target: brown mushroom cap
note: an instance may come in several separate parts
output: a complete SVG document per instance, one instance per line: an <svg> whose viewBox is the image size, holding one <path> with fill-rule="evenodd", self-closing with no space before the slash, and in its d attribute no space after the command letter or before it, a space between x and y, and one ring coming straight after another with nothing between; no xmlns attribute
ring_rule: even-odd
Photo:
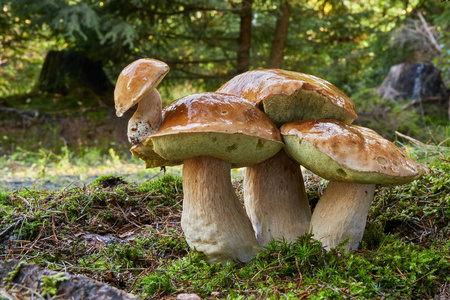
<svg viewBox="0 0 450 300"><path fill-rule="evenodd" d="M320 78L311 75L289 71L274 69L248 71L239 75L230 80L216 91L242 97L261 106L264 111L275 124L279 126L289 122L308 119L316 119L323 118L339 120L346 123L350 123L357 118L354 103L345 94L332 84Z"/></svg>
<svg viewBox="0 0 450 300"><path fill-rule="evenodd" d="M117 116L121 116L130 108L139 102L142 98L150 93L162 80L169 71L169 66L163 62L158 60L145 58L146 59L140 59L133 62L123 69L118 78L115 88L114 95L116 111Z"/></svg>
<svg viewBox="0 0 450 300"><path fill-rule="evenodd" d="M283 125L281 129L287 152L301 164L313 172L326 179L344 182L379 184L400 184L407 183L419 177L425 173L425 168L412 160L399 148L372 130L367 128L347 124L334 120L308 120L299 122L294 122Z"/></svg>
<svg viewBox="0 0 450 300"><path fill-rule="evenodd" d="M244 99L230 95L215 93L202 93L188 96L174 102L163 111L163 121L160 129L142 143L146 146L152 146L155 152L166 160L173 161L199 156L212 156L232 163L234 167L250 165L260 162L274 155L284 146L279 131L266 115L253 104Z"/></svg>

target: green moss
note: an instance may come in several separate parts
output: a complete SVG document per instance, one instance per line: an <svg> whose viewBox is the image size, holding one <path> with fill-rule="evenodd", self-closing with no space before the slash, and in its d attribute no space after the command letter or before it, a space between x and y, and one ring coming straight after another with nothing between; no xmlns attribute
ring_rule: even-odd
<svg viewBox="0 0 450 300"><path fill-rule="evenodd" d="M57 294L58 286L61 282L63 282L67 280L67 278L64 273L56 273L58 274L48 276L44 275L41 278L41 292L43 297L50 296L54 296Z"/></svg>
<svg viewBox="0 0 450 300"><path fill-rule="evenodd" d="M14 280L14 279L20 271L20 268L27 262L23 261L20 261L16 266L13 271L9 272L8 275L10 276L3 278L3 281L8 282L10 285Z"/></svg>
<svg viewBox="0 0 450 300"><path fill-rule="evenodd" d="M400 234L402 236L414 236L418 239L439 238L443 238L450 229L450 170L449 165L443 162L435 163L430 166L430 173L422 178L411 183L411 184L389 188L381 188L376 192L368 218L369 223L375 223L382 224L384 232Z"/></svg>
<svg viewBox="0 0 450 300"><path fill-rule="evenodd" d="M295 243L289 244L283 241L271 243L249 263L245 265L230 265L222 266L208 264L194 252L182 259L173 260L165 269L156 271L137 282L146 296L167 295L179 289L187 282L193 291L205 297L214 291L220 291L229 297L248 295L245 291L253 291L253 295L270 300L276 290L282 293L289 299L298 299L299 295L307 295L312 299L332 299L352 296L362 299L376 299L382 296L398 298L420 298L436 294L439 283L449 279L447 272L450 265L444 253L436 254L437 248L422 249L418 246L403 243L388 236L382 241L382 246L371 252L347 252L340 250L329 252L323 251L320 243L310 239L310 235L299 238Z"/></svg>
<svg viewBox="0 0 450 300"><path fill-rule="evenodd" d="M113 188L120 185L124 185L128 183L121 177L110 174L108 175L103 175L98 177L91 183L91 187L94 188L98 187L107 188Z"/></svg>
<svg viewBox="0 0 450 300"><path fill-rule="evenodd" d="M181 198L183 193L182 178L171 175L165 175L155 180L149 181L144 182L137 187L136 190L139 193L148 193L148 204L153 207L157 206L161 206L168 205L166 206L180 205Z"/></svg>

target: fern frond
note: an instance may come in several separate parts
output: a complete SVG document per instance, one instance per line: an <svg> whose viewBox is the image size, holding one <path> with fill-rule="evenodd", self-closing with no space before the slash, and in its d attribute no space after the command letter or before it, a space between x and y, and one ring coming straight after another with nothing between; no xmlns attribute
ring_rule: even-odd
<svg viewBox="0 0 450 300"><path fill-rule="evenodd" d="M109 24L109 28L108 33L106 33L101 41L102 45L106 44L109 40L113 43L120 42L124 46L128 46L130 49L134 47L134 43L138 36L136 31L131 24L124 21L117 21L113 24Z"/></svg>

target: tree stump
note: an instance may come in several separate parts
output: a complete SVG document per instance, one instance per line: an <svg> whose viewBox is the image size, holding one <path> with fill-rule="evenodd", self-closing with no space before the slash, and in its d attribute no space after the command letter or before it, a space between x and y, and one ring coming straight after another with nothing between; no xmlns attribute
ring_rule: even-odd
<svg viewBox="0 0 450 300"><path fill-rule="evenodd" d="M98 61L93 61L80 52L64 50L62 51L50 51L47 55L42 68L38 84L38 89L43 92L56 93L66 95L77 89L88 89L92 91L97 95L102 95L108 93L112 93L114 87L103 70L102 62Z"/></svg>

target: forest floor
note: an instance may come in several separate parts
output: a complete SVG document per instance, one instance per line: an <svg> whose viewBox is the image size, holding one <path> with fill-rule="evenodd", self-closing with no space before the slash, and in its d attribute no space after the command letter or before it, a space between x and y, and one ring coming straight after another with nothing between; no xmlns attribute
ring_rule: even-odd
<svg viewBox="0 0 450 300"><path fill-rule="evenodd" d="M128 176L88 176L82 185L75 175L75 184L59 185L55 190L39 186L4 189L0 195L0 264L4 271L3 279L0 271L0 299L60 299L72 294L70 288L80 291L81 287L71 285L79 274L107 285L98 289L98 283L88 285L85 295L97 295L106 288L114 287L126 293L117 294L115 299L132 299L130 293L143 299L175 299L187 294L206 299L447 299L450 295L450 151L445 148L430 150L415 148L409 152L430 168L430 174L410 184L397 187L379 187L376 192L360 250L347 252L341 248L326 252L320 243L307 234L291 244L281 241L272 243L247 264L217 265L207 263L201 254L189 248L184 238L180 224L183 197L182 180L179 176L180 168L168 170L167 175L158 170L146 171L146 175L130 172ZM311 207L315 206L328 182L306 171L305 180ZM234 185L242 198L242 182L237 174ZM59 177L61 171L48 169L46 173ZM27 285L30 277L37 279ZM39 272L29 263L38 265ZM22 266L10 260L26 263Z"/></svg>
<svg viewBox="0 0 450 300"><path fill-rule="evenodd" d="M62 299L76 296L94 299L113 293L112 299L132 299L134 295L143 299L180 299L192 294L207 299L450 299L450 149L443 144L417 143L399 138L397 142L411 157L430 168L430 174L407 185L392 187L377 187L360 250L348 252L341 248L329 251L309 235L301 236L294 242L274 241L247 264L214 265L207 263L202 255L187 245L180 225L183 197L181 167L145 170L144 164L130 156L125 135L128 116L119 121L110 109L88 110L70 116L48 113L35 114L23 108L13 110L0 112L8 115L9 126L5 126L6 119L0 116L0 236L0 299ZM305 182L310 204L313 210L328 182L305 170ZM233 170L233 183L242 200L242 169ZM71 283L76 293L71 294Z"/></svg>

